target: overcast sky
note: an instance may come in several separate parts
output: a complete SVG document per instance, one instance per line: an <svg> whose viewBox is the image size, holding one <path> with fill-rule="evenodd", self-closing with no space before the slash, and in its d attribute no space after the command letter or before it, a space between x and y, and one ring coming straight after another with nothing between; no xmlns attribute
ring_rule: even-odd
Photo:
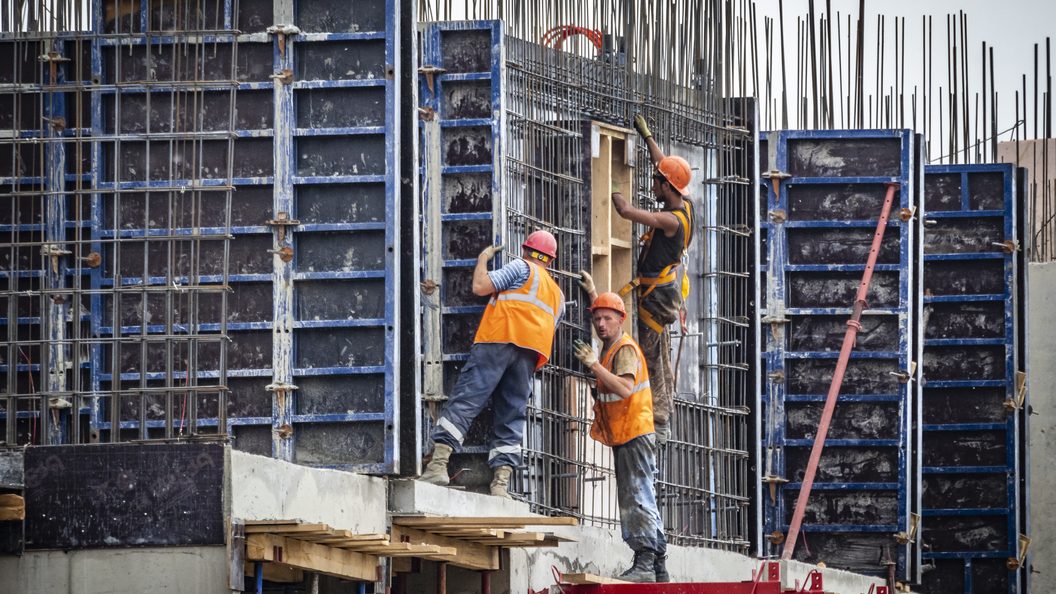
<svg viewBox="0 0 1056 594"><path fill-rule="evenodd" d="M893 17L904 17L908 31L906 42L906 95L912 93L914 84L921 85L922 15L933 16L933 100L937 94L939 84L946 88L946 15L964 10L968 19L968 31L970 99L974 119L974 95L981 90L981 53L983 40L994 47L996 88L999 94L999 127L1001 131L1011 127L1015 120L1014 93L1022 88L1022 75L1027 74L1028 110L1033 111L1033 60L1034 44L1039 43L1040 73L1039 85L1044 92L1045 80L1045 36L1056 37L1056 0L866 0L866 62L865 85L867 92L875 86L876 22L878 13L887 16L888 60L884 81L890 81L894 74L892 45L894 41ZM795 81L796 17L807 14L809 0L784 0L784 16L788 85L792 95ZM843 51L846 56L846 15L858 16L859 0L831 0L832 13L839 12L843 23ZM778 17L778 0L757 0L761 54L763 50L763 16ZM815 0L816 19L825 11L825 0ZM775 84L780 85L779 58L775 48ZM1031 120L1029 133L1034 133ZM1006 134L1002 140L1011 138Z"/></svg>

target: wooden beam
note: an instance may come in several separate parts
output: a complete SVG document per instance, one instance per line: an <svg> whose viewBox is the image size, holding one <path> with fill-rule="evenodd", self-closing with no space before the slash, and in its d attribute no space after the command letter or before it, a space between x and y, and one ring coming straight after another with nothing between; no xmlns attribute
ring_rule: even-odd
<svg viewBox="0 0 1056 594"><path fill-rule="evenodd" d="M301 521L296 519L287 519L285 520L248 520L244 521L246 526L269 525L296 525L301 523Z"/></svg>
<svg viewBox="0 0 1056 594"><path fill-rule="evenodd" d="M575 526L579 524L575 518L567 517L429 517L417 517L395 516L392 519L393 524L428 530L432 528L523 528L527 526Z"/></svg>
<svg viewBox="0 0 1056 594"><path fill-rule="evenodd" d="M394 524L392 528L392 534L393 538L413 544L426 545L435 545L441 547L455 549L454 558L447 560L450 564L473 570L499 570L499 551L497 547L482 544L435 534ZM497 543L502 541L493 538L491 540Z"/></svg>
<svg viewBox="0 0 1056 594"><path fill-rule="evenodd" d="M302 570L285 564L273 563L263 563L263 573L264 579L271 582L284 583L298 583L303 582L304 578ZM255 563L246 561L244 570L246 576L255 576Z"/></svg>
<svg viewBox="0 0 1056 594"><path fill-rule="evenodd" d="M562 583L575 584L626 584L631 582L584 573L575 573L571 574L562 574Z"/></svg>
<svg viewBox="0 0 1056 594"><path fill-rule="evenodd" d="M263 561L281 563L300 569L352 580L375 582L378 557L271 534L247 534L246 561Z"/></svg>
<svg viewBox="0 0 1056 594"><path fill-rule="evenodd" d="M282 525L246 525L246 534L265 533L296 536L304 536L317 535L330 536L334 534L334 529L326 524L316 524Z"/></svg>

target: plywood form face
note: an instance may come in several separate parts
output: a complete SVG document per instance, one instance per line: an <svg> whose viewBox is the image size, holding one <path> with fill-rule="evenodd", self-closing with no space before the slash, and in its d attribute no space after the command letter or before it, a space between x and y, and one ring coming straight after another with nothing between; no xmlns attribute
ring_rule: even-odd
<svg viewBox="0 0 1056 594"><path fill-rule="evenodd" d="M633 239L631 222L619 216L612 201L612 181L618 184L624 196L634 204L636 191L634 184L634 167L629 165L628 150L634 150L634 142L628 139L635 133L591 121L590 126L591 139L590 184L592 203L591 233L592 241L592 274L597 292L618 292L633 279ZM629 292L624 298L626 310L631 313L633 304L633 293ZM622 327L628 332L632 331L633 316L629 314Z"/></svg>

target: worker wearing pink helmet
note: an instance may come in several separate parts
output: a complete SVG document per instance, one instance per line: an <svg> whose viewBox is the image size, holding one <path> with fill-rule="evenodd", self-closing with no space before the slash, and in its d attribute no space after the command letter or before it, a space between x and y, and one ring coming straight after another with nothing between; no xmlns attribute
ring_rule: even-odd
<svg viewBox="0 0 1056 594"><path fill-rule="evenodd" d="M541 229L529 235L522 245L522 257L497 270L488 272L488 264L503 246L487 247L478 256L471 289L478 296L491 296L479 325L469 357L431 434L435 445L432 459L419 480L445 486L450 481L447 466L451 453L462 444L473 420L482 410L489 397L492 401L493 423L488 465L493 469L491 495L509 498L509 483L513 468L520 463L522 437L525 425L527 404L531 395L533 374L549 360L555 332L564 312L564 295L547 270L557 256L557 241L551 233Z"/></svg>

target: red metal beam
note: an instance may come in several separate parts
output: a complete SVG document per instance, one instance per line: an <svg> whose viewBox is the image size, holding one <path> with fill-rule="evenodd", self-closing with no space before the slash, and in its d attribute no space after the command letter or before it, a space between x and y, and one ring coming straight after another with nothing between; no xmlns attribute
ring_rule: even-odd
<svg viewBox="0 0 1056 594"><path fill-rule="evenodd" d="M785 542L781 559L791 559L801 526L802 520L839 393L850 354L854 346L857 332L861 330L860 319L862 311L868 307L866 296L886 228L895 192L900 187L898 183L885 183L887 190L885 200L875 234L862 280L852 310L851 318L847 322L848 326L813 446L808 464L799 493L795 510Z"/></svg>

